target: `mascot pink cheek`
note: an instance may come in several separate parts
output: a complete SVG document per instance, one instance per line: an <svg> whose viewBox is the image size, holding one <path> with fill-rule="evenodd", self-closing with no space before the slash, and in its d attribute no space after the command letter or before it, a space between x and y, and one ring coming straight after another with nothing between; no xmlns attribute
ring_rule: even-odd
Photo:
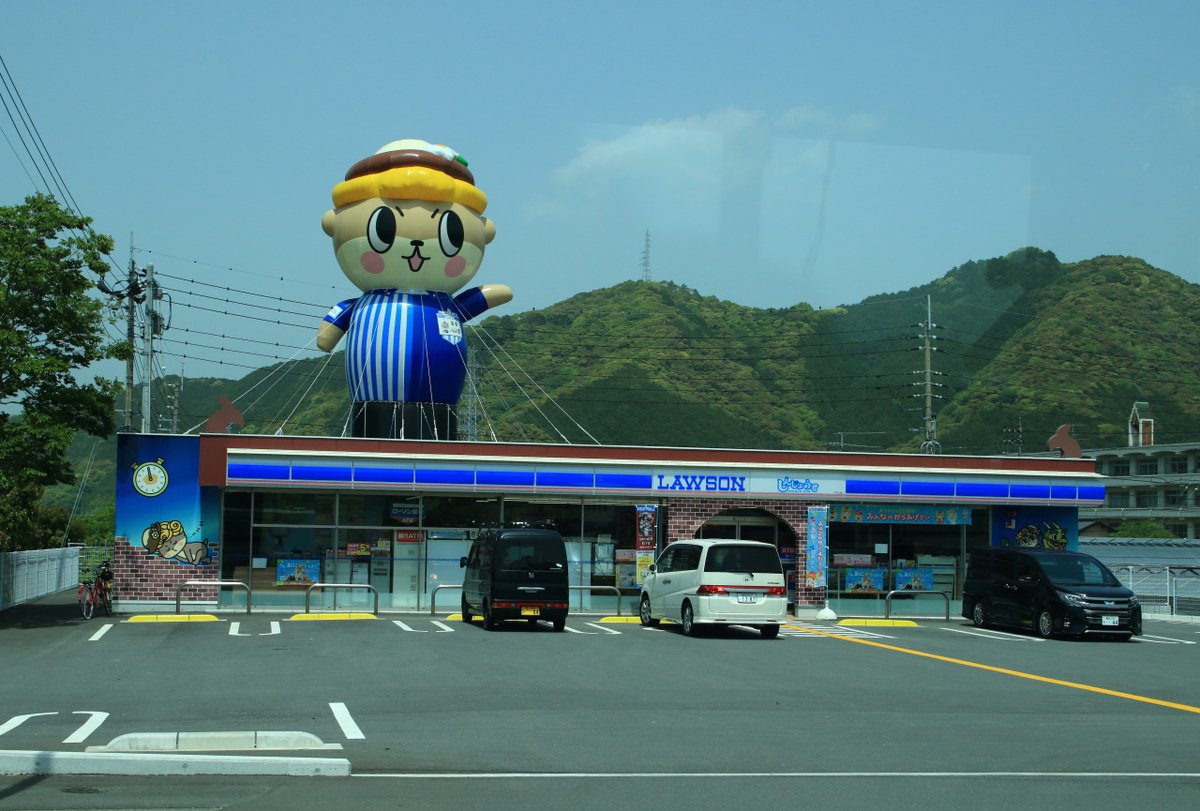
<svg viewBox="0 0 1200 811"><path fill-rule="evenodd" d="M373 251L369 251L362 254L360 261L361 265L366 272L373 274L377 274L383 271L384 267L384 260L381 255Z"/></svg>
<svg viewBox="0 0 1200 811"><path fill-rule="evenodd" d="M447 277L454 278L462 274L466 268L466 260L460 256L456 256L449 259L446 264L444 272Z"/></svg>

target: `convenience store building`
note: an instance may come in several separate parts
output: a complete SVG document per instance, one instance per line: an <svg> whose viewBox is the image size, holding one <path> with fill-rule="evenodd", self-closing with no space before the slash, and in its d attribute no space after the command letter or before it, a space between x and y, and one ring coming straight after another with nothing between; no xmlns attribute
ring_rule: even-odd
<svg viewBox="0 0 1200 811"><path fill-rule="evenodd" d="M1104 503L1104 487L1092 460L1045 457L994 457L460 442L210 434L194 435L122 434L118 437L117 546L114 557L122 604L244 604L244 590L182 584L199 580L239 581L252 589L254 607L361 606L377 591L382 611L456 611L462 577L459 561L480 529L489 526L545 526L557 529L568 541L574 611L613 611L633 612L643 571L668 542L695 537L732 537L775 543L789 572L789 597L798 609L828 604L844 616L882 614L884 594L893 590L943 592L957 611L967 553L985 544L1078 548L1078 511ZM370 586L359 591L309 590L313 583Z"/></svg>

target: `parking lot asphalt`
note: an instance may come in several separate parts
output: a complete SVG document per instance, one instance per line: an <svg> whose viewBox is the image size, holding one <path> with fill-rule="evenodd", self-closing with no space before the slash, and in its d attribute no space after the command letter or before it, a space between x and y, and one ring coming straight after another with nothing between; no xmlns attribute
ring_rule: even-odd
<svg viewBox="0 0 1200 811"><path fill-rule="evenodd" d="M362 621L296 622L286 614L222 614L205 623L139 623L127 614L82 621L69 594L0 612L0 642L7 677L0 685L0 771L15 772L1 779L0 809L9 797L48 796L69 781L128 788L134 794L80 807L158 807L139 774L181 774L196 808L226 789L196 775L222 769L254 796L296 800L278 773L309 774L307 798L379 797L398 780L428 801L469 800L482 780L496 783L492 798L551 797L569 780L599 809L639 785L639 798L710 800L748 779L782 803L800 787L832 802L866 784L894 793L898 780L921 784L921 796L947 799L1006 774L1031 801L1085 795L1106 802L1135 793L1167 801L1200 793L1200 624L1147 620L1145 637L1128 642L1049 639L997 629L976 629L960 618L903 625L850 624L795 617L775 641L735 627L688 639L673 625L650 630L626 619L573 615L564 634L543 623L508 623L493 633L449 615L391 615ZM105 763L125 776L92 776ZM55 796L51 807L74 807L69 797ZM697 794L696 783L720 781Z"/></svg>

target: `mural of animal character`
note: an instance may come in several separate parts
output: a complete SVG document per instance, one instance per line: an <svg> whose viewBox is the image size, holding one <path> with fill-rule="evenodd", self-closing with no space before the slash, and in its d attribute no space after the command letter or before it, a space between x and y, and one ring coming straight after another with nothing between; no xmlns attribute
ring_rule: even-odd
<svg viewBox="0 0 1200 811"><path fill-rule="evenodd" d="M149 554L159 556L165 559L176 559L184 563L199 565L211 560L211 553L206 541L188 541L186 533L181 522L177 520L152 522L142 534L142 544Z"/></svg>

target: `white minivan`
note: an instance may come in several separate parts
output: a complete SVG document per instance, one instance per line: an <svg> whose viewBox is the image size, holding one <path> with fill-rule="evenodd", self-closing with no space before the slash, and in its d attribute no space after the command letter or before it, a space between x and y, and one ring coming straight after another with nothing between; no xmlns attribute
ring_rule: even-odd
<svg viewBox="0 0 1200 811"><path fill-rule="evenodd" d="M695 635L700 625L739 625L757 628L765 639L775 638L785 620L787 595L785 575L775 546L759 542L723 539L697 539L675 542L667 546L645 575L639 613L642 626L655 626L664 618L679 622L685 635Z"/></svg>

